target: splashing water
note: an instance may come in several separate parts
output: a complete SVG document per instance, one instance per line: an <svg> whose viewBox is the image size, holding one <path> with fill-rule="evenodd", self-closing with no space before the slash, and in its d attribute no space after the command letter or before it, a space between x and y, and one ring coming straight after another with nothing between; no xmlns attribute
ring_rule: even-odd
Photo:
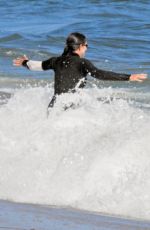
<svg viewBox="0 0 150 230"><path fill-rule="evenodd" d="M25 88L17 89L9 100L7 104L3 104L0 108L0 160L1 164L0 169L0 199L12 200L19 202L25 202L63 206L71 206L76 208L134 217L150 219L150 184L149 180L150 168L150 147L149 143L150 137L150 131L149 127L150 121L149 110L144 110L134 105L130 100L126 100L122 98L118 99L113 95L116 94L115 89L108 88L100 89L96 88L90 89L86 89L76 94L70 95L66 94L59 97L55 106L50 112L49 118L46 115L46 109L49 102L49 89L52 96L52 88L44 87L36 87L34 88ZM63 106L71 102L75 103L77 108L71 108L65 111L63 110Z"/></svg>

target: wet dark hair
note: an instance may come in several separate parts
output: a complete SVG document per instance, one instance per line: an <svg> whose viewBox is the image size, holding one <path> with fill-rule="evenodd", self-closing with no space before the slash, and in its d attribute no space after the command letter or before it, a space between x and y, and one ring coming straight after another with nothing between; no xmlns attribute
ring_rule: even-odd
<svg viewBox="0 0 150 230"><path fill-rule="evenodd" d="M85 35L82 34L77 32L73 32L75 33L71 33L67 38L66 41L66 45L63 52L62 56L67 56L71 53L72 53L77 49L78 49L81 44L85 44L86 43L86 39Z"/></svg>

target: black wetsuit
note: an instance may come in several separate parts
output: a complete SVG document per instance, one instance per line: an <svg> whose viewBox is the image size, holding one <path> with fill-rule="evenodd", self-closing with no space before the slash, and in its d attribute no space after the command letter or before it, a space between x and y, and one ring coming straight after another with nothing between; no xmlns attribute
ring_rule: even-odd
<svg viewBox="0 0 150 230"><path fill-rule="evenodd" d="M74 92L76 91L76 88L82 88L85 86L86 82L86 78L87 74L90 74L91 76L100 80L127 81L129 80L130 75L126 74L121 74L108 71L101 70L97 68L88 60L84 58L80 58L76 53L73 53L66 56L54 57L42 62L42 70L46 70L53 69L55 73L54 88L54 96L48 107L52 107L55 101L56 95L60 95L61 93ZM27 61L24 61L23 65L27 67Z"/></svg>

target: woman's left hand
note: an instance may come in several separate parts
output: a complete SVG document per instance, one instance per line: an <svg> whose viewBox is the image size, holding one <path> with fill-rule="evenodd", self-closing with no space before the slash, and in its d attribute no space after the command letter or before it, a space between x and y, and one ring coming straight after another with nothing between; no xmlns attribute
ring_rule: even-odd
<svg viewBox="0 0 150 230"><path fill-rule="evenodd" d="M131 81L136 81L141 82L147 79L147 74L132 74L129 79Z"/></svg>

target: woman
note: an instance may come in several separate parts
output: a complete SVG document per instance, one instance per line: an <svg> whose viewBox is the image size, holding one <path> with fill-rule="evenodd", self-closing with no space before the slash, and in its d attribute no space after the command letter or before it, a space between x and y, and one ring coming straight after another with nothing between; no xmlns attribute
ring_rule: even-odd
<svg viewBox="0 0 150 230"><path fill-rule="evenodd" d="M39 71L53 69L55 73L54 88L54 95L48 107L53 107L54 103L56 100L56 96L62 93L71 92L75 92L77 88L83 88L86 83L86 77L89 73L91 76L100 80L127 81L142 81L146 79L147 74L131 74L133 75L114 73L115 72L101 70L97 68L88 60L84 58L85 53L87 50L88 46L86 37L82 34L75 32L76 33L71 33L68 37L66 41L66 46L62 55L58 57L53 57L47 60L43 61L36 61L30 60L25 56L20 57L14 60L14 66L24 66L31 70Z"/></svg>

